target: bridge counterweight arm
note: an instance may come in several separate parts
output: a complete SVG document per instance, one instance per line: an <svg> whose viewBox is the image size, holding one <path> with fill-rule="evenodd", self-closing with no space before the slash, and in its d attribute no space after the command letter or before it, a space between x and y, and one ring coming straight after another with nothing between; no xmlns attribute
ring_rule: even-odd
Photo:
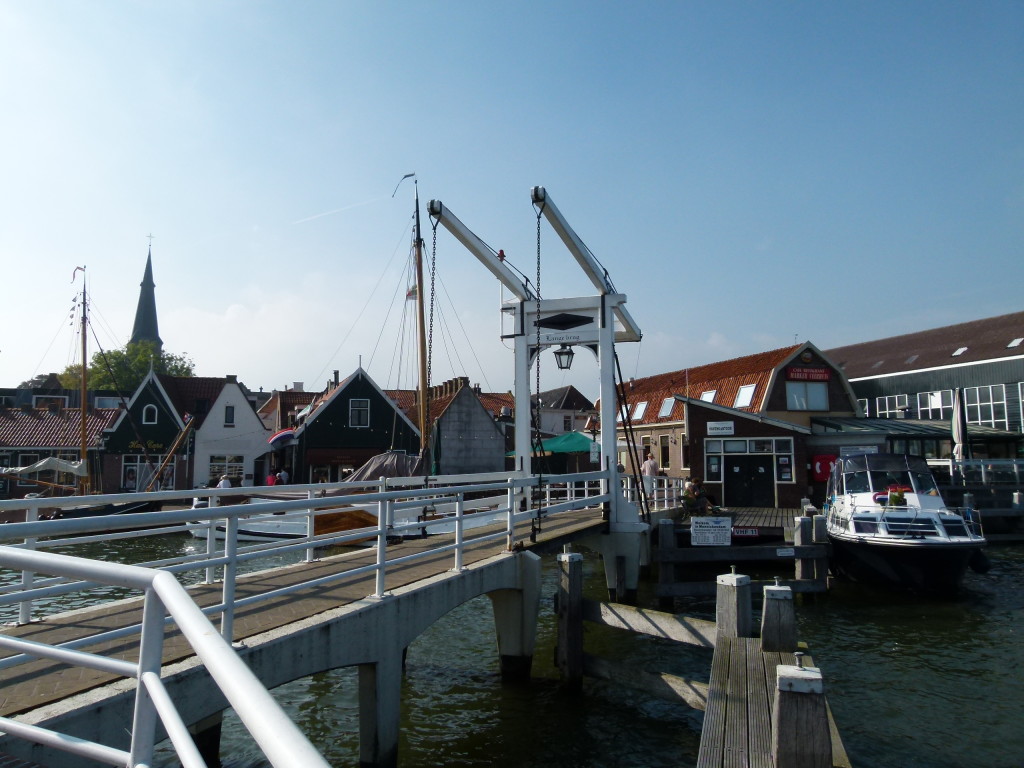
<svg viewBox="0 0 1024 768"><path fill-rule="evenodd" d="M568 223L542 186L536 186L531 189L531 200L536 205L577 261L594 286L603 294L615 293L608 274L593 257L579 237ZM639 341L642 336L641 331L624 306L618 305L614 310L615 315L625 330L619 336L620 341Z"/></svg>
<svg viewBox="0 0 1024 768"><path fill-rule="evenodd" d="M430 200L428 204L428 214L440 223L450 232L520 301L535 300L535 296L528 286L496 256L486 244L470 230L438 200Z"/></svg>

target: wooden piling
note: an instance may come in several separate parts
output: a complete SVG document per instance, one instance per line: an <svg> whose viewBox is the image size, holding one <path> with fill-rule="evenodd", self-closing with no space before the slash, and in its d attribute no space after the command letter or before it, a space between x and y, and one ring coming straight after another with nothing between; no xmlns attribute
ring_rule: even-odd
<svg viewBox="0 0 1024 768"><path fill-rule="evenodd" d="M777 585L764 587L761 631L762 651L769 652L791 652L797 649L797 630L792 589Z"/></svg>
<svg viewBox="0 0 1024 768"><path fill-rule="evenodd" d="M812 518L802 516L795 518L794 537L794 546L798 548L813 544L813 535ZM799 580L815 578L815 560L811 558L801 558L797 557L795 565L795 578Z"/></svg>
<svg viewBox="0 0 1024 768"><path fill-rule="evenodd" d="M731 637L753 637L752 624L751 577L735 573L735 566L732 573L718 576L716 580L717 587L716 604L716 621L719 635Z"/></svg>
<svg viewBox="0 0 1024 768"><path fill-rule="evenodd" d="M662 555L677 548L677 543L675 530L676 522L670 518L664 518L659 521L657 532L658 572L658 584L667 592L675 582L676 565ZM664 611L671 611L674 607L674 598L664 595L660 595L658 601L659 608Z"/></svg>
<svg viewBox="0 0 1024 768"><path fill-rule="evenodd" d="M801 663L802 654L796 654L797 666L778 665L772 722L772 754L774 768L833 768L832 747L826 703L820 670L813 667L803 667Z"/></svg>
<svg viewBox="0 0 1024 768"><path fill-rule="evenodd" d="M563 553L556 556L560 573L559 589L557 595L557 616L558 626L556 650L556 663L564 685L574 690L582 689L583 665L583 632L582 609L583 559L580 553Z"/></svg>

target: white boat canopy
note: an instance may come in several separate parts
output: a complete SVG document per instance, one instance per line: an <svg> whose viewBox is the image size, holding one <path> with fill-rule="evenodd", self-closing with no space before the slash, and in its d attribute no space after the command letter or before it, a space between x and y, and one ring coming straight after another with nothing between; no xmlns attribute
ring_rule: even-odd
<svg viewBox="0 0 1024 768"><path fill-rule="evenodd" d="M49 457L31 465L23 467L14 467L5 469L4 473L11 474L23 475L47 471L52 471L72 474L78 476L87 476L87 468L84 462L80 461L72 462L54 457Z"/></svg>

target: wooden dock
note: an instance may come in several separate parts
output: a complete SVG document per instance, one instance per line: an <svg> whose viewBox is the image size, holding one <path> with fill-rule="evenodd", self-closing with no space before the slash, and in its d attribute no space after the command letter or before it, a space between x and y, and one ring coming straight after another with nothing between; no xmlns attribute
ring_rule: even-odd
<svg viewBox="0 0 1024 768"><path fill-rule="evenodd" d="M828 587L827 577L829 548L823 518L817 518L817 526L797 509L738 508L723 511L732 521L732 537L729 545L693 546L690 540L690 528L693 518L686 518L678 525L664 519L660 524L656 536L657 546L652 558L658 565L658 581L656 593L665 609L674 597L711 596L715 591L715 584L707 578L693 578L696 571L717 564L720 568L739 563L778 563L774 574L780 577L779 583L797 592L825 592ZM757 588L777 583L772 579L754 583Z"/></svg>
<svg viewBox="0 0 1024 768"><path fill-rule="evenodd" d="M795 665L796 659L792 653L762 651L760 638L735 638L718 636L713 657L705 716L696 768L771 768L775 765L772 755L772 726L776 684L776 668L780 665ZM834 721L829 710L827 738L831 741L831 765L835 768L849 768L850 764ZM813 666L810 657L805 655L802 659L804 666ZM799 736L806 739L816 738L814 733L804 733Z"/></svg>

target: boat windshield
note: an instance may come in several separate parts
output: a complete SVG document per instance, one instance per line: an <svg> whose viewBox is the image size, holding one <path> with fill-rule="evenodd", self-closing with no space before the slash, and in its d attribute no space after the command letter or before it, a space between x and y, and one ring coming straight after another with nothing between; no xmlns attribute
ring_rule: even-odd
<svg viewBox="0 0 1024 768"><path fill-rule="evenodd" d="M911 476L916 493L937 496L939 492L937 485L931 472L911 471Z"/></svg>
<svg viewBox="0 0 1024 768"><path fill-rule="evenodd" d="M868 478L868 474L865 470L844 474L846 493L859 493L868 492L870 489Z"/></svg>
<svg viewBox="0 0 1024 768"><path fill-rule="evenodd" d="M887 490L891 488L904 488L908 489L912 488L910 481L910 472L903 470L890 469L885 471L874 471L870 472L872 490L879 491Z"/></svg>

